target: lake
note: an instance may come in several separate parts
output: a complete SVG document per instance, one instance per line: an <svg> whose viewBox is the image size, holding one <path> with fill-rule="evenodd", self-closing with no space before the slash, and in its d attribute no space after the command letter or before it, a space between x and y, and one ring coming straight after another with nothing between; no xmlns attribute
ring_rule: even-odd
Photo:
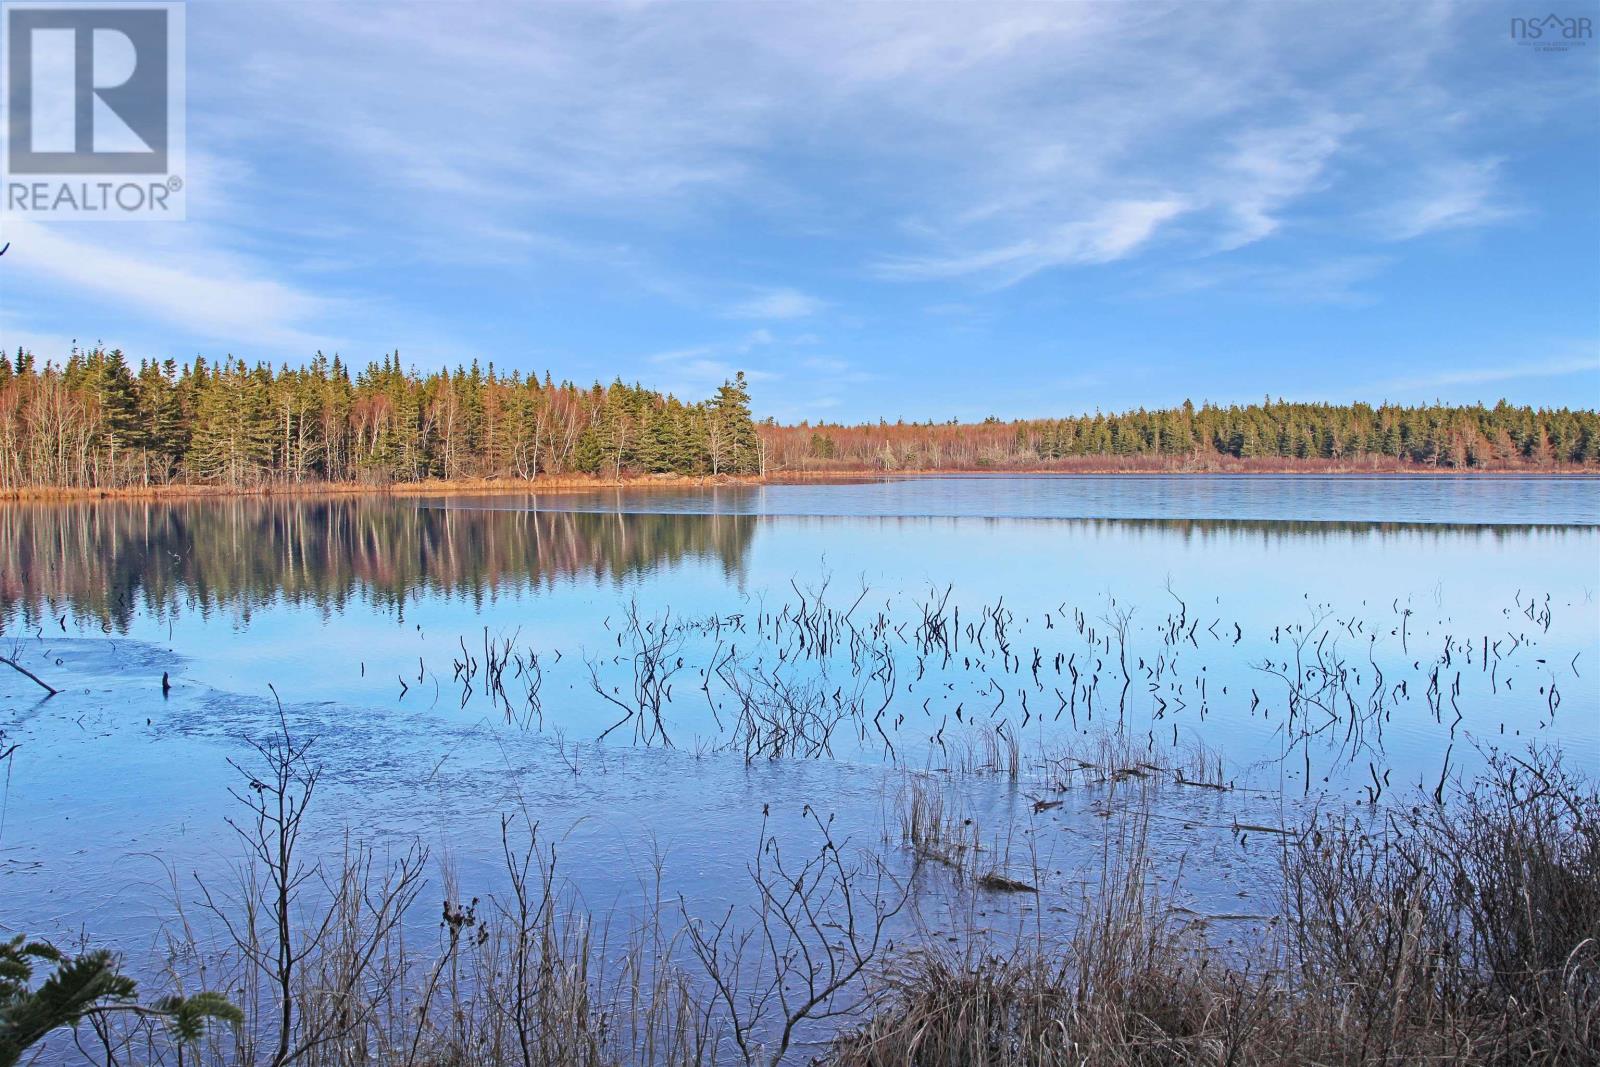
<svg viewBox="0 0 1600 1067"><path fill-rule="evenodd" d="M134 961L158 958L178 899L225 878L239 857L229 790L280 721L313 746L322 777L308 834L331 855L348 833L395 850L418 837L469 887L494 892L503 812L524 812L558 843L563 877L588 908L625 926L656 879L692 913L714 914L748 899L747 867L763 832L801 839L814 810L908 881L919 879L899 830L908 781L929 782L972 822L985 867L1038 887L1039 894L964 894L950 875L915 886L921 935L975 911L996 932L1047 925L1082 884L1112 780L1149 779L1155 848L1179 870L1184 906L1211 916L1270 914L1271 839L1240 827L1285 825L1303 811L1427 793L1481 766L1484 746L1555 745L1591 774L1600 764L1600 483L1594 478L1079 477L974 476L732 488L433 498L358 496L0 505L0 650L62 691L56 697L0 666L0 752L11 746L0 804L0 930L117 946ZM437 891L417 905L436 921Z"/></svg>

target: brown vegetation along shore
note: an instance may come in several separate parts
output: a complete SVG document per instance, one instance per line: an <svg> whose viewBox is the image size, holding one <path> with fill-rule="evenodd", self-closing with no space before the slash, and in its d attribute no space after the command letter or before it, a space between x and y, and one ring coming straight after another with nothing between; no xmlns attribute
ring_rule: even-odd
<svg viewBox="0 0 1600 1067"><path fill-rule="evenodd" d="M352 495L430 496L565 493L617 489L672 489L749 486L792 483L843 483L924 477L1034 475L1060 476L1237 475L1305 475L1467 478L1511 474L1565 477L1600 477L1600 466L1573 464L1546 465L1518 464L1465 468L1439 468L1411 463L1265 459L1247 460L1212 458L1203 464L1139 457L1083 457L1042 464L1010 466L941 467L936 469L886 470L835 464L811 468L768 471L766 475L691 476L674 474L572 475L542 475L532 479L504 478L433 479L396 482L268 482L251 486L183 482L115 487L29 486L0 489L0 501L127 499L180 499L253 496L345 496Z"/></svg>
<svg viewBox="0 0 1600 1067"><path fill-rule="evenodd" d="M1202 457L1132 457L1086 456L1043 461L996 464L946 464L935 467L896 469L837 462L811 462L798 467L770 471L765 482L847 481L930 476L985 475L1049 475L1072 476L1111 475L1269 475L1294 474L1420 477L1467 477L1510 474L1568 476L1600 476L1600 464L1507 462L1468 467L1437 466L1371 456L1354 459L1237 458L1211 455Z"/></svg>
<svg viewBox="0 0 1600 1067"><path fill-rule="evenodd" d="M364 482L270 482L252 486L200 483L178 483L107 487L27 486L0 490L0 501L32 500L36 501L114 499L179 499L252 496L337 496L360 495L427 496L558 493L616 489L676 489L690 487L748 485L764 481L754 476L695 477L669 474L630 475L620 477L582 475L541 476L531 479L432 479L409 482L376 483Z"/></svg>

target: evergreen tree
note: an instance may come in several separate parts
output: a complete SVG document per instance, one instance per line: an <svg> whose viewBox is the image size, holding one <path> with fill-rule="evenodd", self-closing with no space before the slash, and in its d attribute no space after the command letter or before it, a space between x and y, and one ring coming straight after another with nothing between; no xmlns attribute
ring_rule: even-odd
<svg viewBox="0 0 1600 1067"><path fill-rule="evenodd" d="M711 458L713 474L748 474L759 473L760 458L759 443L750 410L750 399L745 374L740 370L732 381L725 381L712 400L709 415Z"/></svg>

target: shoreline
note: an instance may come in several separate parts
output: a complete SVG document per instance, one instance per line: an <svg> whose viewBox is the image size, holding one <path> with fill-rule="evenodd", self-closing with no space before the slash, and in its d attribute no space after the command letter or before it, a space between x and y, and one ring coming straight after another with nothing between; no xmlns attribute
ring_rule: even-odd
<svg viewBox="0 0 1600 1067"><path fill-rule="evenodd" d="M28 487L0 490L0 502L38 502L113 499L189 499L251 497L303 497L364 495L385 496L431 496L560 493L647 488L678 489L692 487L764 484L762 478L751 476L692 477L673 475L648 475L618 479L583 476L564 476L530 479L483 479L431 480L382 484L341 482L273 483L244 487L190 483L116 487Z"/></svg>
<svg viewBox="0 0 1600 1067"><path fill-rule="evenodd" d="M1067 468L936 468L896 471L785 471L749 480L757 484L773 484L819 482L851 482L928 477L1047 477L1056 478L1124 476L1133 477L1282 477L1286 476L1469 479L1503 477L1600 478L1600 467L1581 467L1573 465L1557 468L1511 467L1456 469L1332 466L1308 466L1262 468L1228 467L1207 468L1090 466Z"/></svg>
<svg viewBox="0 0 1600 1067"><path fill-rule="evenodd" d="M1509 477L1566 478L1600 478L1600 468L1569 466L1551 468L1429 469L1279 464L1268 468L1235 466L1210 468L1089 466L1001 469L947 468L892 471L836 470L794 470L755 475L702 477L662 474L611 478L580 475L514 479L441 479L383 484L343 482L272 483L246 487L190 483L113 487L25 487L0 490L0 503L102 500L162 500L248 497L302 497L363 495L409 497L563 494L612 490L672 490L690 488L730 488L790 484L847 484L932 477L1002 478L1007 477L1220 477L1265 478L1286 476L1457 479Z"/></svg>

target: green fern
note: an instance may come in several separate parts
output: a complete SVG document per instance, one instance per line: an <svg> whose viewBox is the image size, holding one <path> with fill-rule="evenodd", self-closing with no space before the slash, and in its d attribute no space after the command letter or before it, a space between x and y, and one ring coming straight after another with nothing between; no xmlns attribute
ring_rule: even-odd
<svg viewBox="0 0 1600 1067"><path fill-rule="evenodd" d="M28 942L20 935L8 942L0 942L0 1067L11 1067L19 1061L22 1053L57 1028L75 1026L90 1011L138 1010L163 1017L179 1042L194 1042L202 1035L206 1021L214 1019L236 1025L243 1022L242 1012L218 992L203 992L191 997L168 996L149 1008L138 1008L135 982L118 971L115 955L100 949L69 958L46 942ZM36 989L29 987L37 964L48 964L55 969Z"/></svg>

